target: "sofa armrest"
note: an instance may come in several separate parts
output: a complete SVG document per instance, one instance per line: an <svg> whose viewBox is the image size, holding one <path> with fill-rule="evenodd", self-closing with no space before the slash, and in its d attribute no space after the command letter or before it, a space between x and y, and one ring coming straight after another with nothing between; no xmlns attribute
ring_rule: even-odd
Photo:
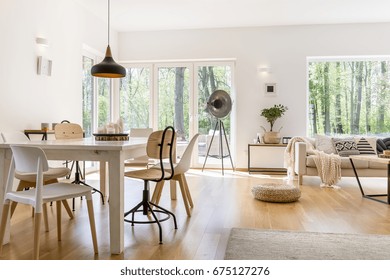
<svg viewBox="0 0 390 280"><path fill-rule="evenodd" d="M306 143L302 142L296 142L295 145L294 165L294 169L295 173L301 176L302 175L306 174L306 164L307 150Z"/></svg>

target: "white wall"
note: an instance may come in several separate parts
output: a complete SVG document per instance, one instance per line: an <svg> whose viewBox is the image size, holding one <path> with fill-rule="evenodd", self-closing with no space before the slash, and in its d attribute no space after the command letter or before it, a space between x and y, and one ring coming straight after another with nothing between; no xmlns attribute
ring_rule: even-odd
<svg viewBox="0 0 390 280"><path fill-rule="evenodd" d="M236 58L236 97L235 101L237 136L235 166L243 168L247 168L247 144L252 142L261 125L268 127L264 118L260 117L260 111L264 108L280 103L290 107L282 119L278 120L275 125L276 129L283 125L282 136L306 135L306 100L307 96L306 73L306 57L311 56L390 55L390 24L351 24L349 25L330 25L248 28L172 31L119 33L119 58L123 61L221 58ZM274 97L264 97L264 83L275 82L277 86L278 95ZM272 66L272 73L260 73L256 70L260 66Z"/></svg>
<svg viewBox="0 0 390 280"><path fill-rule="evenodd" d="M82 86L81 82L82 72L82 45L86 44L104 53L107 43L107 23L84 11L82 7L72 1L66 0L0 0L0 32L1 36L0 53L0 131L6 131L30 129L39 129L41 122L59 122L64 119L81 123L82 119ZM52 76L40 76L36 74L36 59L40 54L52 60L53 65ZM45 48L36 44L34 39L39 36L49 39L50 46ZM117 41L117 34L112 31L113 42ZM113 52L115 53L116 48L114 43Z"/></svg>
<svg viewBox="0 0 390 280"><path fill-rule="evenodd" d="M283 119L277 121L276 128L283 126L282 134L286 136L303 135L306 130L306 56L368 55L390 55L390 24L352 24L350 25L337 25L220 29L155 32L134 32L117 34L111 31L111 44L117 61L225 58L236 58L236 97L235 102L237 134L236 157L235 163L237 167L246 167L247 161L246 157L247 143L253 140L261 125L266 126L265 120L259 116L261 109L279 103L290 107ZM81 123L81 65L82 45L86 44L103 53L106 47L107 23L97 18L72 1L66 0L0 0L0 32L1 36L0 53L0 131L18 130L39 128L41 122L58 122L65 119ZM51 77L36 75L36 60L38 55L44 55L53 61L53 72ZM264 82L277 82L278 96L264 98ZM50 41L50 47L46 49L38 47L35 43L36 36L44 36ZM257 67L266 65L272 67L272 74L258 73ZM118 57L115 47L118 40Z"/></svg>

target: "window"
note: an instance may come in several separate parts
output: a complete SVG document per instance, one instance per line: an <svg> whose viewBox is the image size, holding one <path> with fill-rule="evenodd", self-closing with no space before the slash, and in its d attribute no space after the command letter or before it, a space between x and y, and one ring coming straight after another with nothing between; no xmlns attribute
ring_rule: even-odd
<svg viewBox="0 0 390 280"><path fill-rule="evenodd" d="M83 121L82 126L84 130L86 135L91 136L92 134L93 124L94 102L94 80L91 74L91 69L94 63L93 59L83 55L83 68L82 91L82 103Z"/></svg>
<svg viewBox="0 0 390 280"><path fill-rule="evenodd" d="M83 115L82 126L85 133L85 137L90 137L93 133L97 131L97 128L105 125L111 121L111 105L112 101L111 90L111 81L107 78L94 78L91 74L91 67L101 59L98 56L85 52L82 58L83 75L82 84L82 111Z"/></svg>
<svg viewBox="0 0 390 280"><path fill-rule="evenodd" d="M309 91L308 100L308 135L312 136L316 134L339 135L382 135L390 132L390 58L375 58L317 59L313 58L308 60L308 87Z"/></svg>
<svg viewBox="0 0 390 280"><path fill-rule="evenodd" d="M124 125L124 131L128 131L132 128L146 128L150 127L150 83L151 73L150 68L145 67L128 67L126 70L126 76L120 80L120 91L119 95L120 117L122 118Z"/></svg>
<svg viewBox="0 0 390 280"><path fill-rule="evenodd" d="M119 113L124 123L125 130L128 131L132 128L138 128L151 127L156 130L170 125L174 126L178 137L177 148L177 157L181 155L192 136L198 132L202 135L198 141L198 146L194 150L194 160L199 155L198 159L193 163L199 166L204 162L210 138L209 134L214 128L216 119L205 110L209 96L217 89L225 90L230 94L232 90L233 64L230 60L214 62L167 62L144 64L133 64L123 65L126 69L127 75L119 81ZM231 139L231 124L230 115L223 120L229 142ZM208 165L221 164L215 157L208 160ZM212 143L218 148L218 140ZM224 146L224 155L228 148Z"/></svg>

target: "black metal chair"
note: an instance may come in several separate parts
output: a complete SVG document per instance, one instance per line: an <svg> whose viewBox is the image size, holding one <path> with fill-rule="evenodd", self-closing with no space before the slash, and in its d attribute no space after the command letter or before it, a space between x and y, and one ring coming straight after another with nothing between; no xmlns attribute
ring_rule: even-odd
<svg viewBox="0 0 390 280"><path fill-rule="evenodd" d="M160 244L162 244L162 229L160 223L167 220L171 217L173 217L175 229L177 229L177 224L175 214L150 201L150 188L149 183L150 181L157 182L164 180L170 180L174 175L173 156L173 152L176 146L175 133L174 129L171 125L162 130L156 131L151 134L148 139L146 151L149 158L155 159L159 160L158 168L134 170L125 172L125 176L134 179L140 179L144 181L144 188L141 202L124 214L125 220L123 221L131 223L132 227L135 224L146 224L157 223L159 230L159 236ZM143 215L148 217L137 221L134 214L141 211ZM149 214L152 214L153 219L149 218ZM131 214L131 219L125 218ZM164 161L169 160L164 166ZM158 217L161 215L162 213L162 217Z"/></svg>

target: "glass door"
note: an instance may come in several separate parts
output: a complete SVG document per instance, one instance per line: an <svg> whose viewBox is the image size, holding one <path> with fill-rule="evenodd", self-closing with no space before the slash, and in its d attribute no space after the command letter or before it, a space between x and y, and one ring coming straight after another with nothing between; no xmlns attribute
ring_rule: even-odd
<svg viewBox="0 0 390 280"><path fill-rule="evenodd" d="M151 68L147 66L135 66L137 65L128 66L124 65L126 69L126 77L120 79L119 92L119 100L120 116L124 123L124 131L130 131L131 128L147 128L152 127L150 115L151 115L151 87L150 89L151 81Z"/></svg>
<svg viewBox="0 0 390 280"><path fill-rule="evenodd" d="M231 112L224 118L218 119L207 111L207 104L212 93L218 90L224 90L231 96L233 85L232 79L233 75L233 63L210 63L206 64L198 64L195 66L196 76L196 87L197 113L196 131L200 133L197 149L194 153L196 158L195 165L198 167L205 165L205 168L210 167L220 167L222 159L226 163L224 166L231 168L230 157L232 153L230 146L232 140L231 117ZM220 135L219 121L223 122L224 131ZM221 151L221 144L220 137L222 137L222 154Z"/></svg>
<svg viewBox="0 0 390 280"><path fill-rule="evenodd" d="M155 69L157 82L156 84L155 99L155 113L156 111L155 119L156 127L161 130L168 126L173 126L177 134L177 157L180 158L190 139L191 134L190 127L190 106L191 108L190 95L191 82L190 75L191 69L189 65L181 64L176 64L174 65L156 65Z"/></svg>

